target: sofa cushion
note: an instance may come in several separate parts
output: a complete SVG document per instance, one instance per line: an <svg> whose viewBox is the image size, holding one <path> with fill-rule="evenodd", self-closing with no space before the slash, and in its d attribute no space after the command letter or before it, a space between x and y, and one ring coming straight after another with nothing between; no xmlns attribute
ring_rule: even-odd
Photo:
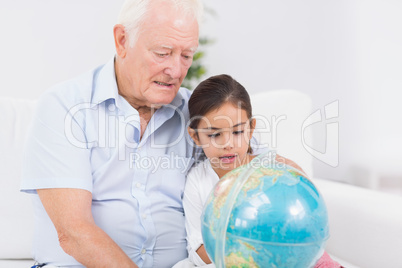
<svg viewBox="0 0 402 268"><path fill-rule="evenodd" d="M0 258L0 267L9 268L25 268L32 267L35 263L36 262L32 259L21 259L9 260L11 259L5 260L1 260Z"/></svg>
<svg viewBox="0 0 402 268"><path fill-rule="evenodd" d="M314 182L319 190L322 194L327 205L330 225L330 237L327 243L326 249L331 255L336 256L353 264L360 267L370 268L383 267L402 267L402 257L400 253L402 252L402 197L345 184L315 178Z"/></svg>
<svg viewBox="0 0 402 268"><path fill-rule="evenodd" d="M29 194L19 193L22 156L23 146L36 101L22 100L7 98L0 98L0 125L1 129L0 134L0 218L0 259L25 258L31 258L31 251L33 235L33 212Z"/></svg>

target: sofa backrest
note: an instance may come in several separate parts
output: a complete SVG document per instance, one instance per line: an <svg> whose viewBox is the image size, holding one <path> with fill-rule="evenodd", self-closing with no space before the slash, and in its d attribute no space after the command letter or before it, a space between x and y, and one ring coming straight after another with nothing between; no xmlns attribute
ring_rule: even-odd
<svg viewBox="0 0 402 268"><path fill-rule="evenodd" d="M31 253L33 230L33 212L29 195L19 192L22 155L25 140L30 121L32 117L36 102L30 100L26 100L6 98L0 98L0 197L0 259L11 259L32 258Z"/></svg>

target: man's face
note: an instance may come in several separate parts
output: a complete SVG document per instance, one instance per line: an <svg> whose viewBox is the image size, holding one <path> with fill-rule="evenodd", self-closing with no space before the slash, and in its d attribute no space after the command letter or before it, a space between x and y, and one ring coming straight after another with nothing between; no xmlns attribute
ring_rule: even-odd
<svg viewBox="0 0 402 268"><path fill-rule="evenodd" d="M151 6L151 10L144 24L140 28L137 41L133 47L127 49L127 55L123 60L126 83L123 94L134 98L139 105L149 106L153 105L168 104L174 99L187 72L192 63L192 59L198 44L198 23L194 18L182 15L167 4L162 2L156 8Z"/></svg>

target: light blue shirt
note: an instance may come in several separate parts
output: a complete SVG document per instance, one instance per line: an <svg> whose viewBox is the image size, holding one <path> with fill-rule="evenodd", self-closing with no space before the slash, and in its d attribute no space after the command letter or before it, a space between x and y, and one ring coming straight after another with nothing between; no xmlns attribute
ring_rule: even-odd
<svg viewBox="0 0 402 268"><path fill-rule="evenodd" d="M109 63L75 79L59 84L44 94L40 99L27 142L21 190L30 193L36 193L36 189L51 188L76 188L88 190L92 193L92 213L97 225L109 235L139 267L171 267L178 261L187 257L182 197L184 189L186 173L193 163L194 150L186 129L188 118L187 102L191 92L181 87L173 102L158 109L152 117L140 141L140 120L138 112L122 97L118 94L113 59ZM80 265L72 257L64 253L59 244L57 234L37 195L33 195L35 216L34 258L39 262L48 263L58 266Z"/></svg>

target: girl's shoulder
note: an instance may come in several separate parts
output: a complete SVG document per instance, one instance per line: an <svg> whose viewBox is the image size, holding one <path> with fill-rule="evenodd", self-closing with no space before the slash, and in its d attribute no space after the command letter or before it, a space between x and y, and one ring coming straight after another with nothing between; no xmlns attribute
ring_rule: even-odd
<svg viewBox="0 0 402 268"><path fill-rule="evenodd" d="M204 175L210 173L211 171L214 172L210 164L208 159L204 159L204 160L196 162L192 168L191 166L190 172L189 170L188 176L193 175Z"/></svg>
<svg viewBox="0 0 402 268"><path fill-rule="evenodd" d="M219 180L218 176L212 168L212 167L208 159L203 160L197 163L192 167L188 173L187 177L187 181L196 181L200 180L204 181L204 182L208 180L215 181Z"/></svg>

